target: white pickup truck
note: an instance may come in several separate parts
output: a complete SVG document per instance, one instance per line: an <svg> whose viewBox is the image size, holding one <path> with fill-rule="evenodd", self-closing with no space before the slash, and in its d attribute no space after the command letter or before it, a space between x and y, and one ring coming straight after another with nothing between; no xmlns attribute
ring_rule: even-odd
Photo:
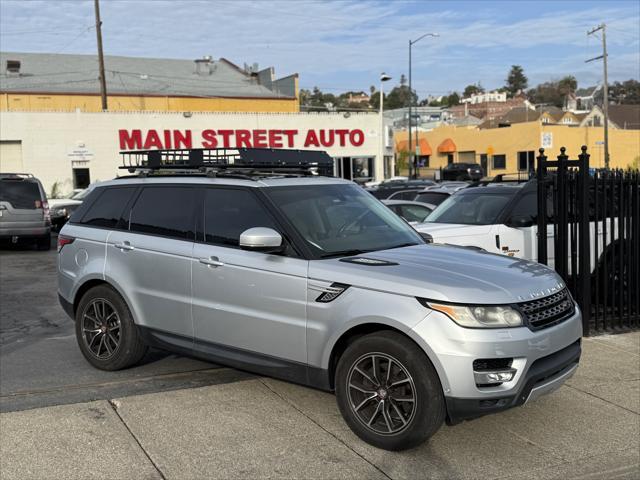
<svg viewBox="0 0 640 480"><path fill-rule="evenodd" d="M486 251L536 261L538 256L537 213L537 184L535 180L524 183L492 183L482 186L465 188L450 197L437 207L427 218L425 222L414 226L422 235L436 243L441 243L480 248ZM608 218L606 228L606 241L604 236L603 220L590 222L591 257L591 270L595 270L596 258L600 261L605 253L614 246L619 234L617 218ZM550 220L547 232L548 265L554 266L554 246L553 225ZM547 205L548 214L553 211L553 203L549 197ZM594 255L595 249L596 227L598 239L597 243L598 255ZM610 270L608 274L616 274Z"/></svg>

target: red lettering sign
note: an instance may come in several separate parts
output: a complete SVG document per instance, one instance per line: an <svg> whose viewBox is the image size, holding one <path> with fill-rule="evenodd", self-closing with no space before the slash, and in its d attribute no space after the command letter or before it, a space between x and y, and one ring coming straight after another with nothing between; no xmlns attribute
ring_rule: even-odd
<svg viewBox="0 0 640 480"><path fill-rule="evenodd" d="M278 130L256 129L252 130L242 129L233 130L229 129L204 129L201 134L201 148L295 148L295 141L299 133L298 129ZM139 129L128 130L118 129L120 150L187 148L193 148L192 130L159 130L151 129L144 132ZM342 147L349 145L356 147L363 146L365 139L364 132L360 129L310 129L306 132L303 142L304 148L329 148L338 145Z"/></svg>

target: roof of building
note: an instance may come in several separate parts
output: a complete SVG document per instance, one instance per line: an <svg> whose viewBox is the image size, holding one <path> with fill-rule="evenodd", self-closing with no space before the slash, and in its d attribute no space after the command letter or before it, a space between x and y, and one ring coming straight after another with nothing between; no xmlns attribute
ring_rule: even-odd
<svg viewBox="0 0 640 480"><path fill-rule="evenodd" d="M258 72L249 72L240 68L224 58L215 61L209 57L196 60L167 59L114 56L104 56L108 94L124 94L158 96L274 98L295 98L295 75L274 81L272 67ZM37 53L0 52L0 92L98 94L100 90L97 55L88 55ZM7 64L9 60L20 61L19 72L11 71Z"/></svg>
<svg viewBox="0 0 640 480"><path fill-rule="evenodd" d="M610 121L614 123L619 129L640 129L640 105L608 105L608 113Z"/></svg>

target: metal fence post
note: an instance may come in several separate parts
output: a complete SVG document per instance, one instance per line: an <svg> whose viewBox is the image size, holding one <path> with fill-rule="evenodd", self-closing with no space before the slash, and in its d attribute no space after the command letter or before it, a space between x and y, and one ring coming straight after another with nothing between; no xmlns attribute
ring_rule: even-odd
<svg viewBox="0 0 640 480"><path fill-rule="evenodd" d="M547 207L546 197L547 193L546 178L546 162L547 158L544 154L544 148L540 148L537 160L536 176L537 182L537 206L538 204L537 225L538 228L537 233L538 242L537 253L537 259L539 263L547 264L548 260L547 251Z"/></svg>
<svg viewBox="0 0 640 480"><path fill-rule="evenodd" d="M578 231L579 239L579 262L578 269L579 275L577 283L579 292L579 303L582 311L583 329L584 334L588 336L590 328L592 299L591 296L591 285L590 222L589 215L590 211L589 204L589 160L590 156L587 152L587 146L582 146L579 157L578 180L578 190L577 194L579 209L579 227ZM597 236L597 225L596 223L595 235ZM576 276L576 271L571 274Z"/></svg>
<svg viewBox="0 0 640 480"><path fill-rule="evenodd" d="M565 153L567 148L561 147L561 152L557 159L557 202L555 202L558 208L555 213L557 233L554 255L555 265L555 269L565 281L568 281L568 245L569 241L568 232L568 212L567 179L568 175L567 164L568 157Z"/></svg>

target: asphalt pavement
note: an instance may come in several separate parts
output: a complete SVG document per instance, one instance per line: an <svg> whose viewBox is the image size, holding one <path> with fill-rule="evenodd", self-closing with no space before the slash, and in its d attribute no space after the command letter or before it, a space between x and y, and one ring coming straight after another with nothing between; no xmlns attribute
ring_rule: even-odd
<svg viewBox="0 0 640 480"><path fill-rule="evenodd" d="M129 395L224 383L250 377L245 373L152 349L139 366L118 372L104 372L91 367L81 354L76 344L73 321L66 315L58 303L57 293L55 237L52 251L39 251L27 243L3 248L0 252L0 412L120 397Z"/></svg>

